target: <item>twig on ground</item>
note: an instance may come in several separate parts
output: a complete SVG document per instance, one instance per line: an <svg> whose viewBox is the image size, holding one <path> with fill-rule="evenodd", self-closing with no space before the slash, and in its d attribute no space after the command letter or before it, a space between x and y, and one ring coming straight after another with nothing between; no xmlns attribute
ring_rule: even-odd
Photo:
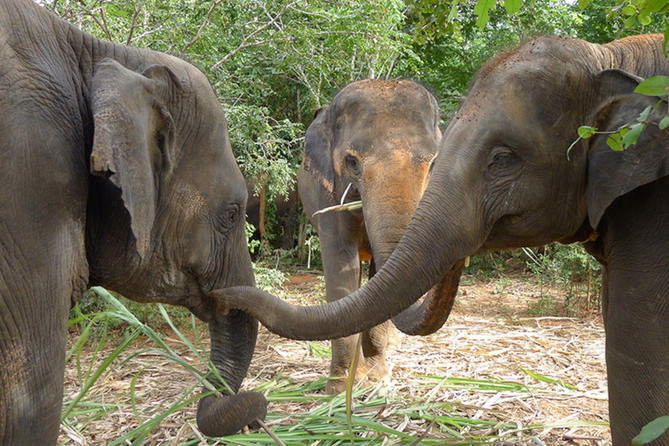
<svg viewBox="0 0 669 446"><path fill-rule="evenodd" d="M416 446L420 444L421 440L423 440L432 429L436 422L436 418L433 418L429 425L428 426L422 434L415 440L409 445L412 446Z"/></svg>

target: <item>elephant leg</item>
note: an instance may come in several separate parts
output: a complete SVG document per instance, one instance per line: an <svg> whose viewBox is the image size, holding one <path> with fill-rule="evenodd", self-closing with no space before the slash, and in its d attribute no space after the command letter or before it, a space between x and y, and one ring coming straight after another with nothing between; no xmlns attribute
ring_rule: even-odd
<svg viewBox="0 0 669 446"><path fill-rule="evenodd" d="M0 371L0 444L19 445L55 444L59 431L63 386L66 334L67 311L70 297L61 299L60 305L33 305L23 314L12 314L3 304L7 301L0 301L0 357L2 364ZM26 319L39 316L39 324Z"/></svg>
<svg viewBox="0 0 669 446"><path fill-rule="evenodd" d="M602 265L601 270L601 280L602 286L600 299L601 301L601 309L603 321L605 326L606 326L608 318L609 304L608 276L607 267L604 265Z"/></svg>
<svg viewBox="0 0 669 446"><path fill-rule="evenodd" d="M220 390L223 396L209 395L199 401L197 416L198 427L205 435L218 436L232 435L247 425L253 425L256 419L264 419L266 412L266 400L262 394L254 392L245 392L237 393L246 374L252 358L257 337L258 323L252 316L240 311L232 311L228 315L216 317L209 325L211 340L211 348L210 359L225 382L225 385L212 373L206 378ZM205 388L205 393L210 391Z"/></svg>
<svg viewBox="0 0 669 446"><path fill-rule="evenodd" d="M35 236L33 252L45 253L27 263L21 249L5 250L9 245L0 237L0 263L7 262L12 268L0 267L0 348L0 445L48 445L56 443L60 426L67 333L68 312L73 298L78 298L85 285L86 270L82 236L64 230L59 239L42 233L43 237ZM67 258L60 263L54 262L59 267L53 267L51 259L58 259L58 254Z"/></svg>
<svg viewBox="0 0 669 446"><path fill-rule="evenodd" d="M368 378L375 381L389 381L390 377L390 373L388 365L386 361L386 350L389 340L389 336L394 329L394 325L389 320L362 333L362 348L366 366L368 371ZM370 270L369 274L370 280L376 272L376 267L372 258L369 265Z"/></svg>
<svg viewBox="0 0 669 446"><path fill-rule="evenodd" d="M669 323L668 305L666 301L653 303L650 299L656 295L648 290L645 281L654 281L650 275L638 273L633 275L615 270L609 270L610 278L608 312L606 319L606 358L609 392L609 409L613 444L630 444L632 438L637 435L643 426L658 417L669 414ZM669 445L669 434L665 434L660 441L652 444ZM664 296L669 295L669 285L665 280Z"/></svg>
<svg viewBox="0 0 669 446"><path fill-rule="evenodd" d="M388 365L386 361L386 349L388 345L389 333L394 327L390 321L387 321L364 332L363 331L362 348L366 366L368 372L367 376L370 380L379 381L389 381L390 377L390 373Z"/></svg>
<svg viewBox="0 0 669 446"><path fill-rule="evenodd" d="M340 214L336 215L320 214L318 224L326 286L326 298L329 303L346 296L358 288L360 273L360 265L357 242L355 235L356 227L355 221L349 216ZM346 378L357 344L357 334L343 338L331 340L332 358L330 368L330 377ZM345 390L345 380L330 380L325 388L327 393L337 393ZM361 349L358 353L360 360L355 379L363 378L366 372Z"/></svg>
<svg viewBox="0 0 669 446"><path fill-rule="evenodd" d="M608 376L610 421L613 443L617 445L629 444L645 424L661 416L669 415L669 281L666 276L669 269L669 234L665 224L669 216L669 203L666 199L669 193L669 177L639 189L620 198L607 210L605 230L603 234L606 246L605 303L606 359ZM669 445L669 432L665 434L652 445Z"/></svg>
<svg viewBox="0 0 669 446"><path fill-rule="evenodd" d="M0 445L56 445L60 425L67 333L68 312L72 301L77 299L86 288L88 276L84 234L88 172L84 162L75 164L73 160L79 160L77 148L83 153L83 144L74 148L71 139L63 136L68 126L58 119L43 121L35 111L23 112L18 108L10 113L0 113L0 152L5 157L0 165L0 186L5 193L0 195ZM25 131L17 131L16 123L23 123ZM43 103L39 109L48 110ZM39 132L30 131L39 127Z"/></svg>

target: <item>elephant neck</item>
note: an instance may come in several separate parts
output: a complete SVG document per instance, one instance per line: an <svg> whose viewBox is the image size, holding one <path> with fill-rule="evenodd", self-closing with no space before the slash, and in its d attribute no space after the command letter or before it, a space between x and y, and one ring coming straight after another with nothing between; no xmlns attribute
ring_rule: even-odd
<svg viewBox="0 0 669 446"><path fill-rule="evenodd" d="M650 34L627 37L601 46L606 56L604 65L601 69L614 68L622 70L644 78L650 77L656 75L669 73L669 60L664 56L662 48L663 36L660 34Z"/></svg>

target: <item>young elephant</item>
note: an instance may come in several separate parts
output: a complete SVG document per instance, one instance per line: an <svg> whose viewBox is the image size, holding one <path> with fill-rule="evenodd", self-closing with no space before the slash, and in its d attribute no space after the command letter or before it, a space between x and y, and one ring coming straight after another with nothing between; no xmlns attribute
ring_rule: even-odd
<svg viewBox="0 0 669 446"><path fill-rule="evenodd" d="M440 113L436 99L422 86L409 80L392 81L364 80L349 84L337 94L330 106L319 109L307 131L304 158L298 174L298 190L305 210L319 234L326 286L326 297L329 302L339 299L359 288L361 279L361 261L370 261L370 276L383 265L408 224L427 183L429 166L436 153L440 132L438 127ZM388 321L363 332L356 379L367 377L374 380L384 380L390 378L385 356L389 332L393 328ZM356 346L357 336L332 340L332 358L329 375L336 377L346 377ZM340 203L346 190L346 201L362 200L362 210L313 214L317 211ZM345 388L345 380L331 380L326 387L327 392L339 392Z"/></svg>
<svg viewBox="0 0 669 446"><path fill-rule="evenodd" d="M234 393L238 390L249 365L256 341L257 321L239 310L217 315L214 302L206 293L215 287L255 284L244 233L246 186L232 152L222 109L205 76L190 64L165 54L113 44L88 35L27 0L0 1L0 274L0 445L55 445L60 424L68 309L90 285L103 285L136 300L183 305L209 324L211 337L211 360ZM197 418L201 431L210 435L232 434L266 413L265 397L254 392L223 396L210 395L200 401ZM209 381L225 395L224 386L213 376Z"/></svg>

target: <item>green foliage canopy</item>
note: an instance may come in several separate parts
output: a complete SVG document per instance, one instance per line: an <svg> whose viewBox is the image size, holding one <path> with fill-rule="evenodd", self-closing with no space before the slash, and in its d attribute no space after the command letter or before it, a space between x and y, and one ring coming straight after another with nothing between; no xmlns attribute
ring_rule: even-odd
<svg viewBox="0 0 669 446"><path fill-rule="evenodd" d="M404 3L398 0L346 1L267 0L198 2L190 0L96 0L56 1L46 4L55 12L94 35L117 42L166 52L185 58L202 69L214 86L228 117L232 144L239 163L246 177L267 183L270 200L276 194L285 194L292 187L293 177L301 156L302 135L315 110L330 99L339 88L354 80L369 77L390 77L400 59L412 59L409 35L402 31Z"/></svg>

